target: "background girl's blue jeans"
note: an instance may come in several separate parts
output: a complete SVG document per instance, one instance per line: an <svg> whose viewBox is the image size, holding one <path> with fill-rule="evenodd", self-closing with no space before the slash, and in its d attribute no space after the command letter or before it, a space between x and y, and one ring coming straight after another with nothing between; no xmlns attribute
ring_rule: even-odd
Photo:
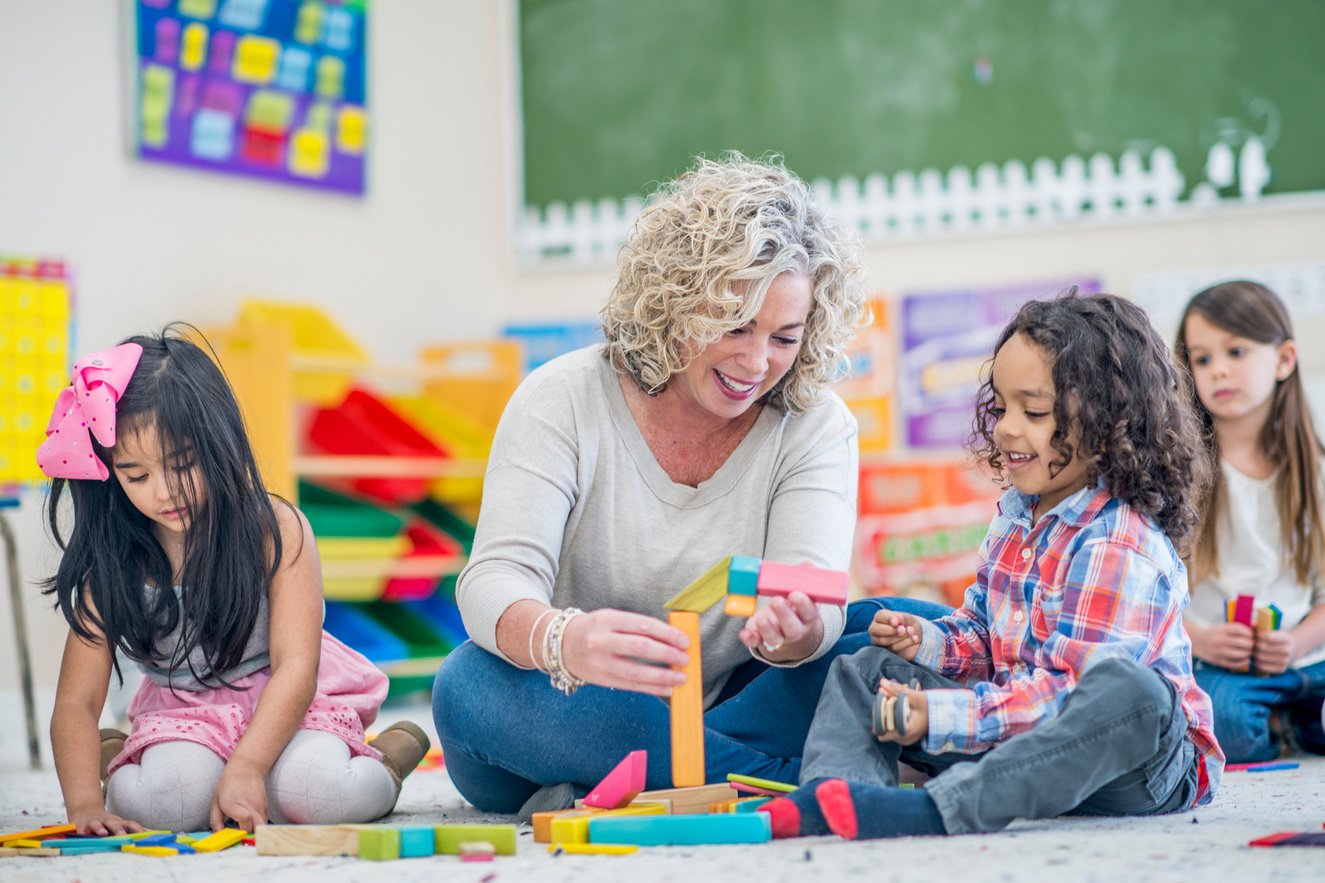
<svg viewBox="0 0 1325 883"><path fill-rule="evenodd" d="M545 674L516 668L468 641L449 655L438 672L433 691L433 713L448 772L463 797L480 810L514 814L539 787L569 782L586 792L632 750L648 751L647 789L671 788L670 717L666 701L643 694L586 686L568 698L552 688ZM802 749L831 661L870 644L867 628L877 610L888 608L934 619L950 611L943 605L901 598L871 598L849 604L843 636L825 656L798 668L773 668L753 659L733 672L717 702L705 713L706 781L721 781L734 772L790 783L798 782Z"/></svg>
<svg viewBox="0 0 1325 883"><path fill-rule="evenodd" d="M1325 701L1325 660L1300 669L1290 669L1276 676L1234 672L1198 661L1193 666L1197 683L1209 695L1213 705L1215 734L1230 764L1268 761L1280 756L1281 736L1270 729L1269 722L1273 709L1285 709L1296 740L1303 749L1318 754L1325 754L1325 732L1322 728L1322 705Z"/></svg>

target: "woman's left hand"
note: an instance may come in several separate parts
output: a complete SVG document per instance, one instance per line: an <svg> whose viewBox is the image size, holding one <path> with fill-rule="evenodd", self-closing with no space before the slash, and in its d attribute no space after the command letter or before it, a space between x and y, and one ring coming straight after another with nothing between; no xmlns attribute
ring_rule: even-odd
<svg viewBox="0 0 1325 883"><path fill-rule="evenodd" d="M765 659L776 662L789 662L804 659L813 653L823 639L823 625L817 605L801 592L794 592L787 596L774 598L749 619L739 633L740 640L752 650L758 650Z"/></svg>
<svg viewBox="0 0 1325 883"><path fill-rule="evenodd" d="M266 787L263 774L254 767L245 764L227 763L214 791L210 812L211 828L216 831L232 825L252 834L257 826L268 823Z"/></svg>

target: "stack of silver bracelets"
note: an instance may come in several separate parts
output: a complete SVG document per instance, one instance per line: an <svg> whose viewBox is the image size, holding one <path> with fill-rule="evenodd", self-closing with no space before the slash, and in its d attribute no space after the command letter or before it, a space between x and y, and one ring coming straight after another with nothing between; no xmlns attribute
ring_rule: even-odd
<svg viewBox="0 0 1325 883"><path fill-rule="evenodd" d="M536 619L530 633L530 659L536 668L549 674L552 687L569 696L586 683L569 672L565 664L563 653L563 642L565 631L571 620L583 613L580 609L570 607L559 611L547 610ZM543 665L539 666L532 652L533 639L539 622L550 613L556 614L544 633L542 647Z"/></svg>

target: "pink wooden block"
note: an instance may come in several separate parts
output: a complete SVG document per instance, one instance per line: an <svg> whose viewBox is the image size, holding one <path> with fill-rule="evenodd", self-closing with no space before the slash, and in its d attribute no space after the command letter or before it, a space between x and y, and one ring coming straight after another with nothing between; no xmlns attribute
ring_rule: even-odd
<svg viewBox="0 0 1325 883"><path fill-rule="evenodd" d="M584 805L607 809L615 809L623 807L630 803L645 787L647 760L647 751L637 750L630 753L584 798Z"/></svg>
<svg viewBox="0 0 1325 883"><path fill-rule="evenodd" d="M828 604L846 605L849 575L844 571L831 571L804 565L793 565L764 560L760 568L757 584L758 595L769 597L787 596L796 591L804 592L812 601Z"/></svg>
<svg viewBox="0 0 1325 883"><path fill-rule="evenodd" d="M1254 626L1254 596L1242 594L1236 597L1234 621L1250 627Z"/></svg>

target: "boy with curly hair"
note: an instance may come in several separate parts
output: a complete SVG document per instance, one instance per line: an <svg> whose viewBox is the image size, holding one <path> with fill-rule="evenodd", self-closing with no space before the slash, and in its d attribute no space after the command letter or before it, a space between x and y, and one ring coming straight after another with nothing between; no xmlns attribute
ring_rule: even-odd
<svg viewBox="0 0 1325 883"><path fill-rule="evenodd" d="M1196 502L1209 473L1184 379L1140 308L1114 295L1079 297L1075 294L1025 304L997 341L991 372L978 396L972 448L998 475L1011 481L984 542L976 580L955 613L932 622L894 611L880 610L870 628L872 645L833 662L806 744L799 790L765 805L776 837L835 833L848 839L996 831L1018 818L1169 813L1208 803L1218 786L1225 759L1213 735L1211 703L1193 678L1190 642L1180 622L1188 602L1187 575L1178 550L1188 545L1198 518ZM897 788L899 759L936 777L918 791Z"/></svg>

